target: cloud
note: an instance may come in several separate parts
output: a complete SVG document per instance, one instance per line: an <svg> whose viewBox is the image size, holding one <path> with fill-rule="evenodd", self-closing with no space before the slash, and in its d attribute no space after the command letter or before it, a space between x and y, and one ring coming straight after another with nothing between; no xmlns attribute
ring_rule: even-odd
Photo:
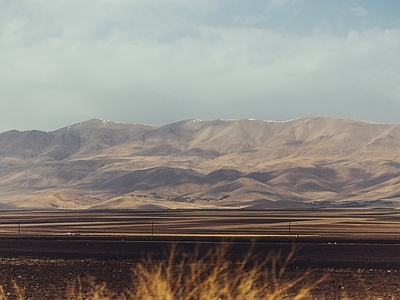
<svg viewBox="0 0 400 300"><path fill-rule="evenodd" d="M363 17L364 16L368 15L368 11L362 7L358 6L359 7L352 7L351 10L357 14L357 16Z"/></svg>
<svg viewBox="0 0 400 300"><path fill-rule="evenodd" d="M170 1L171 7L157 5L158 1L120 1L116 4L111 1L94 2L66 1L60 6L53 1L37 1L34 5L27 1L22 10L13 2L0 12L0 98L2 102L0 132L11 128L26 129L36 128L49 130L96 117L120 121L160 125L191 117L206 118L252 118L281 120L312 115L330 115L386 122L399 122L400 92L398 85L400 81L400 33L398 29L386 30L350 30L345 37L322 31L305 37L270 29L252 26L262 17L258 14L242 14L240 20L251 20L244 24L236 21L235 26L226 26L202 19L218 10L211 2Z"/></svg>
<svg viewBox="0 0 400 300"><path fill-rule="evenodd" d="M239 24L240 24L241 27L249 27L258 26L256 25L262 22L265 21L266 17L264 15L260 14L252 14L250 15L247 14L243 15L237 15L235 18L235 22Z"/></svg>

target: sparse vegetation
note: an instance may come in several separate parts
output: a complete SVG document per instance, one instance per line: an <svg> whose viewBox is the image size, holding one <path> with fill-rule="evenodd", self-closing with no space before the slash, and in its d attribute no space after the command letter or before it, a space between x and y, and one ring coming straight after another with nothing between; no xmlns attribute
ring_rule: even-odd
<svg viewBox="0 0 400 300"><path fill-rule="evenodd" d="M84 299L100 300L113 299L128 300L126 299L149 300L161 299L166 300L197 300L269 299L306 299L310 297L310 291L327 277L321 276L318 280L312 280L309 276L312 271L307 271L295 279L285 276L285 271L295 252L294 250L284 257L280 252L271 252L263 258L253 256L250 249L247 255L234 261L226 259L226 255L230 248L227 245L212 247L206 251L201 250L199 246L194 253L184 253L175 245L164 259L154 259L150 257L136 266L133 271L131 288L123 291L118 296L110 290L105 283L97 283L94 278L78 278L67 288L66 295L62 295L59 299L79 300ZM24 290L15 283L12 299L24 300ZM0 300L6 300L12 298L0 288Z"/></svg>
<svg viewBox="0 0 400 300"><path fill-rule="evenodd" d="M311 271L307 271L299 277L294 279L285 278L284 273L288 264L294 253L293 250L286 258L281 258L281 253L271 252L260 262L259 258L252 257L251 251L243 258L235 262L226 260L225 256L230 247L224 246L212 248L204 254L197 253L181 255L174 247L167 262L152 263L150 260L139 265L134 271L134 278L138 281L130 295L134 299L148 300L153 299L180 299L184 300L195 299L287 299L301 299L307 297L314 287L323 281L325 277L311 283L307 279Z"/></svg>
<svg viewBox="0 0 400 300"><path fill-rule="evenodd" d="M326 207L399 207L400 178L398 174L400 163L398 152L400 136L399 126L394 124L375 124L344 119L315 117L275 123L253 120L207 120L195 122L188 120L172 124L174 131L165 130L168 126L158 127L134 124L123 124L108 122L106 129L103 120L92 120L69 126L70 132L64 128L50 132L34 131L19 132L15 130L0 135L0 170L5 176L0 176L0 204L3 209L88 209L136 209L141 202L173 208L229 208L234 208L238 204L246 206L252 201L265 200L261 205L250 209L286 209Z"/></svg>

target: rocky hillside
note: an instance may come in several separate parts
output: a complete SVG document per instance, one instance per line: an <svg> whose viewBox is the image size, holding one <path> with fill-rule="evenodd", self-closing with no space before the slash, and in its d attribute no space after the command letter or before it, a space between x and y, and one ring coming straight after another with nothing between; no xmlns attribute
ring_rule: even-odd
<svg viewBox="0 0 400 300"><path fill-rule="evenodd" d="M258 208L278 207L294 208L332 206L398 205L400 197L400 125L379 124L334 118L309 118L282 122L273 122L257 120L186 120L160 127L144 125L119 123L102 120L91 120L49 132L35 131L9 131L0 134L0 208L136 208L151 205L159 207L197 207L224 206Z"/></svg>

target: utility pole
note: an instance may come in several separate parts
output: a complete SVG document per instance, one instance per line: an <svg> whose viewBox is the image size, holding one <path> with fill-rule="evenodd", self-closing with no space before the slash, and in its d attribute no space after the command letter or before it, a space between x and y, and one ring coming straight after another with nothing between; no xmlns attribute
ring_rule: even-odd
<svg viewBox="0 0 400 300"><path fill-rule="evenodd" d="M291 222L289 221L288 229L289 233L289 239L291 236Z"/></svg>
<svg viewBox="0 0 400 300"><path fill-rule="evenodd" d="M18 229L18 240L20 237L20 231L21 223L19 220Z"/></svg>
<svg viewBox="0 0 400 300"><path fill-rule="evenodd" d="M152 221L151 225L152 231L151 236L151 240L153 240L154 232L154 222Z"/></svg>

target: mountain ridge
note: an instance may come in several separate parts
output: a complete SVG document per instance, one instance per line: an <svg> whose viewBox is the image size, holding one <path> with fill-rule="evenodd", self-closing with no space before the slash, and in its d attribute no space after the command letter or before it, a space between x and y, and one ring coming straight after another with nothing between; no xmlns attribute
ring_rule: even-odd
<svg viewBox="0 0 400 300"><path fill-rule="evenodd" d="M102 207L100 203L118 203L118 207L135 207L137 203L146 200L145 206L164 207L228 206L237 207L256 200L265 200L261 206L279 207L279 200L285 208L290 201L297 201L296 207L323 203L335 206L344 203L378 203L372 201L386 199L387 204L396 206L400 195L400 124L382 124L330 117L311 117L279 122L246 119L230 120L208 120L188 119L158 127L149 125L125 123L94 119L64 127L50 132L38 131L8 131L0 134L0 204L8 207L57 208L79 208Z"/></svg>

